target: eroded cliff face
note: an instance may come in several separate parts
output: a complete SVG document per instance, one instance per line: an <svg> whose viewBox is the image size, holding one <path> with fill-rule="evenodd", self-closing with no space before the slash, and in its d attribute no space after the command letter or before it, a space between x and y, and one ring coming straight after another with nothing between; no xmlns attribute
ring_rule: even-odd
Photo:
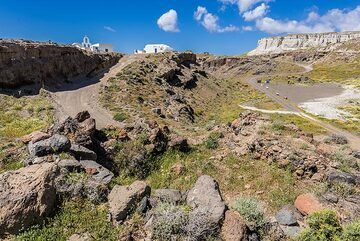
<svg viewBox="0 0 360 241"><path fill-rule="evenodd" d="M0 40L0 88L14 88L29 84L42 85L52 85L61 84L62 81L67 81L75 77L79 77L86 76L90 77L95 74L116 64L121 55L115 54L95 54L89 53L68 45L60 45L48 42L36 42L21 40Z"/></svg>
<svg viewBox="0 0 360 241"><path fill-rule="evenodd" d="M329 51L335 48L337 44L344 43L354 39L360 39L360 32L344 32L340 33L325 33L303 34L295 34L286 36L265 38L259 40L257 48L247 54L250 56L256 55L273 54L277 54L286 52L291 51L303 50L315 48L319 50L325 51Z"/></svg>

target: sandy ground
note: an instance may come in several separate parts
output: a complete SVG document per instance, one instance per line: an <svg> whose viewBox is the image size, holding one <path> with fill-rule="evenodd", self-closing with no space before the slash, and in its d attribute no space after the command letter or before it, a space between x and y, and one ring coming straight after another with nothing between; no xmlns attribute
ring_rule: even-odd
<svg viewBox="0 0 360 241"><path fill-rule="evenodd" d="M117 126L121 124L114 120L112 115L109 111L102 107L99 101L99 93L101 85L105 83L109 79L114 76L126 66L131 63L140 58L142 56L128 55L119 60L120 61L101 77L98 77L90 79L84 78L86 79L75 80L70 83L65 85L61 89L53 90L52 97L56 105L56 118L61 122L69 116L75 116L79 112L87 110L96 121L98 129L111 125Z"/></svg>
<svg viewBox="0 0 360 241"><path fill-rule="evenodd" d="M333 110L337 107L330 107L329 103L328 103L326 108L320 107L319 103L325 103L329 98L332 102L336 101L336 105L348 98L354 99L354 93L350 93L345 89L340 86L330 87L331 86L314 87L314 90L303 91L296 88L301 88L293 85L289 85L280 89L273 88L272 83L268 86L257 83L256 78L249 78L247 81L252 87L265 94L271 99L282 106L285 110L277 111L273 111L273 113L294 114L309 120L321 126L330 133L344 136L348 139L350 147L354 150L359 151L360 149L360 137L357 136L347 131L340 129L306 114L299 105L306 103L314 102L320 100L320 102L310 105L317 110L323 109L329 113L329 107ZM268 113L270 113L266 110L254 109L254 107L244 106L241 108ZM312 70L311 66L301 66L305 69L304 73ZM291 97L298 101L291 101L289 94L294 93ZM294 87L294 90L290 89ZM306 97L302 97L303 94ZM289 97L287 99L283 97Z"/></svg>
<svg viewBox="0 0 360 241"><path fill-rule="evenodd" d="M320 84L308 85L284 84L272 84L269 86L281 95L281 96L285 96L289 98L293 102L298 104L302 103L306 101L322 98L331 97L339 95L345 90L341 85L328 83L318 83Z"/></svg>
<svg viewBox="0 0 360 241"><path fill-rule="evenodd" d="M345 119L345 116L351 116L351 114L345 111L338 109L341 106L345 104L350 100L356 99L360 101L360 91L356 90L349 87L349 88L343 90L343 92L337 95L331 97L323 98L318 98L308 101L303 102L298 105L306 111L315 115L321 116L330 119Z"/></svg>
<svg viewBox="0 0 360 241"><path fill-rule="evenodd" d="M315 115L324 117L330 119L344 119L344 116L349 116L351 114L337 108L347 103L347 101L354 99L360 99L360 93L359 91L348 86L342 86L337 84L325 83L321 83L309 86L300 85L278 84L272 84L268 86L281 96L286 97L291 101L297 104L307 112Z"/></svg>

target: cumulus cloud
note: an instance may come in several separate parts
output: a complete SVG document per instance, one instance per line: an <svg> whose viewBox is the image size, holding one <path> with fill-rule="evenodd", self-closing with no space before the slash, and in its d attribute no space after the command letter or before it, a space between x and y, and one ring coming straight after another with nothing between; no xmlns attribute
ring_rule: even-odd
<svg viewBox="0 0 360 241"><path fill-rule="evenodd" d="M178 27L178 16L176 11L172 9L162 15L157 21L159 28L167 32L178 32L180 31Z"/></svg>
<svg viewBox="0 0 360 241"><path fill-rule="evenodd" d="M201 6L198 6L197 11L195 11L194 16L195 20L202 24L209 32L219 33L230 32L231 32L239 30L238 27L231 25L225 27L221 27L219 24L219 17L213 14L208 12L206 8Z"/></svg>
<svg viewBox="0 0 360 241"><path fill-rule="evenodd" d="M109 26L104 26L104 29L111 32L115 32L117 31L113 28Z"/></svg>
<svg viewBox="0 0 360 241"><path fill-rule="evenodd" d="M259 3L266 3L272 1L270 0L218 0L224 4L237 4L240 13L243 13L251 9L252 9L252 7Z"/></svg>
<svg viewBox="0 0 360 241"><path fill-rule="evenodd" d="M244 12L243 16L245 20L246 21L252 21L259 18L264 17L266 15L269 8L269 6L264 3L261 4L261 5L252 10L245 12Z"/></svg>
<svg viewBox="0 0 360 241"><path fill-rule="evenodd" d="M271 18L267 17L260 19L256 20L256 27L260 30L269 33L273 34L288 33L306 33L321 32L344 31L349 31L360 30L360 5L355 8L356 9L346 10L334 9L330 10L326 13L324 15L320 15L316 12L309 12L307 19L299 21L293 20L278 20Z"/></svg>
<svg viewBox="0 0 360 241"><path fill-rule="evenodd" d="M242 29L244 31L253 31L254 30L252 26L243 26Z"/></svg>

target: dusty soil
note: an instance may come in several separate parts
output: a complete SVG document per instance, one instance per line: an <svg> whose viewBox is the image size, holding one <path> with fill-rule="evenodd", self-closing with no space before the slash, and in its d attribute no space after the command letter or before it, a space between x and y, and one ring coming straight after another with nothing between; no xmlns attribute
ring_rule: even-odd
<svg viewBox="0 0 360 241"><path fill-rule="evenodd" d="M345 89L341 86L336 84L326 83L322 83L311 85L296 85L284 84L270 84L271 88L282 96L286 96L290 100L295 103L299 104L303 102L320 98L324 98L336 96L341 94Z"/></svg>
<svg viewBox="0 0 360 241"><path fill-rule="evenodd" d="M55 103L56 111L56 118L61 122L69 116L74 116L78 113L84 110L88 110L91 115L96 121L98 129L111 125L117 126L121 124L114 120L112 115L109 111L102 107L98 100L99 98L99 91L102 84L106 83L106 81L113 77L127 65L142 57L141 55L129 55L120 59L118 63L114 66L106 73L101 76L90 79L85 78L79 80L75 80L65 85L60 89L53 90L52 97Z"/></svg>

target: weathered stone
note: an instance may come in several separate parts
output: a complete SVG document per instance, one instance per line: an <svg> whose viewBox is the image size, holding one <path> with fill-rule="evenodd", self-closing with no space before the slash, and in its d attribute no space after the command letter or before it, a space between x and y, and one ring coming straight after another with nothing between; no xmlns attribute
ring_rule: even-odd
<svg viewBox="0 0 360 241"><path fill-rule="evenodd" d="M90 237L92 236L88 233L84 233L82 234L75 234L71 235L67 241L89 241L94 240Z"/></svg>
<svg viewBox="0 0 360 241"><path fill-rule="evenodd" d="M56 193L53 181L57 169L55 163L45 163L40 165L33 165L19 169L20 170L6 172L0 175L0 236L5 233L16 234L21 230L42 222L54 209L56 200Z"/></svg>
<svg viewBox="0 0 360 241"><path fill-rule="evenodd" d="M323 205L320 202L317 198L317 197L312 194L308 193L306 194L304 194L300 195L296 198L294 206L298 209L298 211L305 215L311 214L317 211L324 209Z"/></svg>
<svg viewBox="0 0 360 241"><path fill-rule="evenodd" d="M72 172L77 172L81 170L82 168L82 167L79 161L72 159L64 159L62 160L58 160L60 161L56 164L61 168L64 168L69 171Z"/></svg>
<svg viewBox="0 0 360 241"><path fill-rule="evenodd" d="M337 203L339 199L336 195L330 192L326 192L328 193L325 193L322 197L326 200L332 203Z"/></svg>
<svg viewBox="0 0 360 241"><path fill-rule="evenodd" d="M85 172L91 175L93 180L99 183L100 184L106 185L109 184L114 175L113 173L104 167L94 161L88 160L82 160L84 161L80 161L81 166L85 169Z"/></svg>
<svg viewBox="0 0 360 241"><path fill-rule="evenodd" d="M168 141L168 146L171 148L185 152L189 150L189 146L187 140L184 138L180 136L174 135L176 136L171 136L169 143Z"/></svg>
<svg viewBox="0 0 360 241"><path fill-rule="evenodd" d="M358 177L354 175L347 173L339 171L333 171L328 174L328 178L327 178L330 183L345 183L354 185L355 184L360 183L360 177Z"/></svg>
<svg viewBox="0 0 360 241"><path fill-rule="evenodd" d="M80 145L72 143L69 152L72 155L78 160L89 160L96 161L97 159L97 154L94 152Z"/></svg>
<svg viewBox="0 0 360 241"><path fill-rule="evenodd" d="M355 151L353 154L354 157L358 159L360 159L360 151Z"/></svg>
<svg viewBox="0 0 360 241"><path fill-rule="evenodd" d="M299 213L298 212L294 206L290 205L285 205L276 215L276 220L277 220L279 224L288 226L297 225L297 220L301 219L301 214Z"/></svg>
<svg viewBox="0 0 360 241"><path fill-rule="evenodd" d="M30 154L34 156L39 156L39 157L54 153L58 153L65 152L69 150L71 146L71 144L69 140L66 136L56 134L51 137L45 140L39 141L35 143L31 142L29 143L28 148Z"/></svg>
<svg viewBox="0 0 360 241"><path fill-rule="evenodd" d="M31 134L23 136L21 139L23 143L28 144L30 142L35 143L39 141L44 140L50 137L50 135L46 133L39 131L35 131L31 133Z"/></svg>
<svg viewBox="0 0 360 241"><path fill-rule="evenodd" d="M87 135L91 135L95 132L96 128L96 123L95 119L91 118L89 118L83 121L84 122L79 123L79 125L81 129L81 133Z"/></svg>
<svg viewBox="0 0 360 241"><path fill-rule="evenodd" d="M81 111L83 112L79 112L75 117L75 118L78 122L82 122L85 121L85 120L90 118L90 113L87 111Z"/></svg>
<svg viewBox="0 0 360 241"><path fill-rule="evenodd" d="M220 193L218 183L214 179L206 175L202 175L204 176L199 177L193 188L189 192L186 200L188 205L189 205L196 211L205 213L209 213L210 217L212 223L216 224L220 223L223 219L226 208L225 203L224 203Z"/></svg>
<svg viewBox="0 0 360 241"><path fill-rule="evenodd" d="M294 238L300 233L302 229L298 226L286 226L282 225L280 226L282 230L287 237Z"/></svg>
<svg viewBox="0 0 360 241"><path fill-rule="evenodd" d="M113 188L108 197L110 210L111 218L114 224L118 224L125 220L130 213L136 208L138 202L142 201L142 198L150 194L150 187L144 182L140 181L136 181L129 186L121 186L117 185Z"/></svg>
<svg viewBox="0 0 360 241"><path fill-rule="evenodd" d="M156 189L155 192L154 196L160 201L162 202L166 202L174 204L177 204L182 202L182 195L180 191L175 189Z"/></svg>
<svg viewBox="0 0 360 241"><path fill-rule="evenodd" d="M175 164L171 167L171 171L177 175L179 175L184 172L185 168L181 163L177 163Z"/></svg>
<svg viewBox="0 0 360 241"><path fill-rule="evenodd" d="M225 212L225 217L221 231L221 237L222 237L224 241L247 241L248 239L248 233L249 231L244 220L243 220L239 214L233 211L229 210Z"/></svg>

